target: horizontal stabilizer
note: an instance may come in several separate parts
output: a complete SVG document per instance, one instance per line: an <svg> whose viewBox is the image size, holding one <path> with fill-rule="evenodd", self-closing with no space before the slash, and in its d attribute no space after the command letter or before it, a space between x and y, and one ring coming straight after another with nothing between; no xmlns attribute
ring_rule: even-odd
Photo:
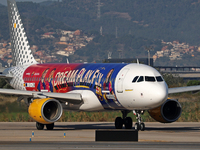
<svg viewBox="0 0 200 150"><path fill-rule="evenodd" d="M13 77L13 76L2 74L4 73L0 72L0 78L8 78L12 79Z"/></svg>

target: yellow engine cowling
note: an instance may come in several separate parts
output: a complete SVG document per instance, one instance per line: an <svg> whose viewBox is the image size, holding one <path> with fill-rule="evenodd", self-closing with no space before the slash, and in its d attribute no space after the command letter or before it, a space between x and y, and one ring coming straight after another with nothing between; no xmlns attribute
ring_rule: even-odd
<svg viewBox="0 0 200 150"><path fill-rule="evenodd" d="M177 100L171 99L169 99L166 101L160 106L156 108L149 110L148 112L152 118L159 122L164 123L170 123L175 121L179 119L178 118L181 116L182 110L181 105Z"/></svg>
<svg viewBox="0 0 200 150"><path fill-rule="evenodd" d="M33 101L30 105L28 109L29 115L36 121L43 124L50 124L57 121L61 117L63 110L62 106L60 102L54 99L48 98L44 98L46 99L37 99L33 100Z"/></svg>

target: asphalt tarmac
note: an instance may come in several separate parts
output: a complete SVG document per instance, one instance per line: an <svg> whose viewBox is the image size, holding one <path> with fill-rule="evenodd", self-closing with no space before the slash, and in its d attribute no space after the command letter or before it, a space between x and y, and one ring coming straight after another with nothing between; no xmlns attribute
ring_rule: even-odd
<svg viewBox="0 0 200 150"><path fill-rule="evenodd" d="M11 150L24 149L28 150L45 149L65 149L70 150L79 149L110 149L108 150L117 149L160 149L194 149L200 149L200 122L177 122L169 124L153 123L145 123L146 127L146 131L139 131L138 136L139 142L95 142L95 130L100 129L114 129L114 123L106 122L56 122L54 130L50 131L45 129L41 131L37 130L34 122L0 122L0 150Z"/></svg>

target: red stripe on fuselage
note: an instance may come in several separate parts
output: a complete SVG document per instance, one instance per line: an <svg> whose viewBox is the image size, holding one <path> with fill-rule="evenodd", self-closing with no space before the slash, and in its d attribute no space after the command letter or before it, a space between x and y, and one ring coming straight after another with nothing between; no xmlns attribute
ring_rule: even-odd
<svg viewBox="0 0 200 150"><path fill-rule="evenodd" d="M78 67L79 66L82 64L35 64L37 65L32 65L25 70L23 77L24 81L24 85L26 88L26 90L33 91L40 91L55 92L64 93L70 91L70 84L73 84L73 80L75 80L75 77L72 75L75 75ZM71 79L68 82L68 86L65 81L67 77Z"/></svg>

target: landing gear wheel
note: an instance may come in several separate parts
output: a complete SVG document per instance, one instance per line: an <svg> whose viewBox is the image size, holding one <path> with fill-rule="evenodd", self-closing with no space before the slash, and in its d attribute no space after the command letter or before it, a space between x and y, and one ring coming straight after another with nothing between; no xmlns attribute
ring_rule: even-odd
<svg viewBox="0 0 200 150"><path fill-rule="evenodd" d="M118 129L122 129L123 125L123 119L121 117L117 117L115 120L115 128Z"/></svg>
<svg viewBox="0 0 200 150"><path fill-rule="evenodd" d="M140 130L140 126L139 123L135 123L135 127L134 125L135 129L136 130L138 130L136 131Z"/></svg>
<svg viewBox="0 0 200 150"><path fill-rule="evenodd" d="M127 129L131 129L132 127L132 121L131 117L126 117L124 122L126 130Z"/></svg>
<svg viewBox="0 0 200 150"><path fill-rule="evenodd" d="M44 128L44 124L42 124L38 122L36 122L36 128L39 130L43 130Z"/></svg>
<svg viewBox="0 0 200 150"><path fill-rule="evenodd" d="M135 110L132 112L136 115L137 123L135 123L135 130L139 130L144 131L145 129L145 125L142 121L142 117L140 116L145 112L142 110Z"/></svg>
<svg viewBox="0 0 200 150"><path fill-rule="evenodd" d="M146 124L142 123L140 125L140 130L143 131L145 130L145 125Z"/></svg>
<svg viewBox="0 0 200 150"><path fill-rule="evenodd" d="M54 126L54 123L50 124L46 124L47 131L48 130L53 130Z"/></svg>
<svg viewBox="0 0 200 150"><path fill-rule="evenodd" d="M115 120L115 128L118 129L122 129L122 128L124 124L126 129L131 129L132 127L132 118L131 117L127 117L127 114L131 112L132 111L126 110L121 111L122 113L122 117L117 117Z"/></svg>

